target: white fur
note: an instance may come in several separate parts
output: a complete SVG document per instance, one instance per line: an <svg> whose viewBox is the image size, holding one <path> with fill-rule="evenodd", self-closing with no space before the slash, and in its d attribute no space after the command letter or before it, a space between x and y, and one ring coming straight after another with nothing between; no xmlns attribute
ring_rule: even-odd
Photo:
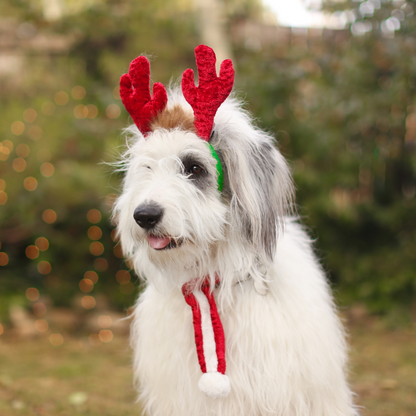
<svg viewBox="0 0 416 416"><path fill-rule="evenodd" d="M312 250L309 238L297 221L284 213L290 211L293 189L288 168L282 155L270 145L273 139L252 125L250 118L235 99L229 99L220 108L215 118L215 136L211 141L223 159L226 170L224 193L217 191L215 162L206 144L193 133L180 130L168 131L159 128L145 139L134 126L127 129L130 136L129 147L120 164L120 169L126 172L123 191L115 207L119 234L124 252L146 283L135 308L131 339L134 350L134 370L143 406L149 416L256 416L265 415L288 416L350 416L358 414L352 403L352 394L346 382L346 351L343 328L337 316L326 278ZM180 288L188 280L210 276L225 334L227 370L232 389L226 398L213 399L204 395L197 386L201 375L195 348L191 308L185 302ZM134 221L133 214L136 206L150 201L155 202L165 210L158 232L184 242L180 247L159 251L150 248L145 233ZM183 171L181 159L185 153L192 154L203 162L207 175L204 190L199 189ZM179 91L170 91L169 105L180 104L191 111ZM216 272L222 281L219 288L214 289Z"/></svg>

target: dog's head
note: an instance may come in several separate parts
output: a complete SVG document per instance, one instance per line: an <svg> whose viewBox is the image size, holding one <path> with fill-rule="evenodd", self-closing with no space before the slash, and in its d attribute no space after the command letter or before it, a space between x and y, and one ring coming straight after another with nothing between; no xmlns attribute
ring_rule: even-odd
<svg viewBox="0 0 416 416"><path fill-rule="evenodd" d="M124 253L133 260L135 270L146 277L158 270L182 276L184 280L198 276L218 273L222 275L249 272L259 265L272 261L274 256L278 233L282 226L284 216L292 201L292 183L286 161L273 145L272 138L252 125L250 118L236 99L230 98L224 102L215 114L214 124L202 133L195 120L200 118L180 93L178 88L170 91L168 104L162 105L163 111L155 111L141 134L134 125L127 130L130 134L130 145L120 164L125 173L123 192L115 205L119 234ZM208 140L201 140L201 136L208 136Z"/></svg>

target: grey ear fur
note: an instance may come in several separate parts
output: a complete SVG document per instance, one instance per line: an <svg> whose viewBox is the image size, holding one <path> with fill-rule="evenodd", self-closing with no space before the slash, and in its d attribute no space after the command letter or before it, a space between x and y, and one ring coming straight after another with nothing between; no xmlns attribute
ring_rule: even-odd
<svg viewBox="0 0 416 416"><path fill-rule="evenodd" d="M283 218L291 209L293 197L293 187L290 173L286 161L277 149L273 146L271 137L257 130L255 139L223 137L219 140L216 147L225 164L224 185L224 197L230 205L231 215L231 226L240 228L241 234L256 252L260 261L266 263L274 259L278 235L283 227Z"/></svg>

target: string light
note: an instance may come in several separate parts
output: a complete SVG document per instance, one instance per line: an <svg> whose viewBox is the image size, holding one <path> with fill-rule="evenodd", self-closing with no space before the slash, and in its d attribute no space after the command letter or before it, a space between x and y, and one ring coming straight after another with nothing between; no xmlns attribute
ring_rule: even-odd
<svg viewBox="0 0 416 416"><path fill-rule="evenodd" d="M122 285L126 284L131 281L131 276L129 272L126 270L119 270L116 274L116 281Z"/></svg>
<svg viewBox="0 0 416 416"><path fill-rule="evenodd" d="M13 169L17 172L21 172L25 170L26 166L26 161L22 158L19 157L14 159L12 165Z"/></svg>
<svg viewBox="0 0 416 416"><path fill-rule="evenodd" d="M96 306L96 302L93 296L84 296L81 300L81 304L84 308L88 310L92 309Z"/></svg>
<svg viewBox="0 0 416 416"><path fill-rule="evenodd" d="M4 252L0 252L0 266L6 266L8 264L9 260L9 259L8 255Z"/></svg>
<svg viewBox="0 0 416 416"><path fill-rule="evenodd" d="M54 167L51 163L47 162L45 162L40 166L40 170L41 174L45 177L49 177L53 175L54 171Z"/></svg>
<svg viewBox="0 0 416 416"><path fill-rule="evenodd" d="M47 261L40 261L37 266L37 269L40 274L45 275L49 274L51 271L51 264Z"/></svg>
<svg viewBox="0 0 416 416"><path fill-rule="evenodd" d="M16 148L16 153L19 157L24 158L25 158L29 155L30 151L30 150L29 146L23 143L20 143Z"/></svg>
<svg viewBox="0 0 416 416"><path fill-rule="evenodd" d="M121 113L120 107L116 104L110 104L106 109L106 113L107 117L112 118L110 119L115 119L119 117Z"/></svg>
<svg viewBox="0 0 416 416"><path fill-rule="evenodd" d="M2 151L4 152L5 148L9 150L9 153L11 153L14 147L14 146L12 142L8 140L4 140L2 143L3 147Z"/></svg>
<svg viewBox="0 0 416 416"><path fill-rule="evenodd" d="M95 256L100 256L104 251L104 247L102 243L100 242L94 241L96 242L91 243L89 248L92 255L93 254Z"/></svg>
<svg viewBox="0 0 416 416"><path fill-rule="evenodd" d="M35 321L35 328L40 332L45 332L48 330L49 326L47 321L43 319L39 319Z"/></svg>
<svg viewBox="0 0 416 416"><path fill-rule="evenodd" d="M56 212L54 210L50 209L46 209L42 214L42 218L45 223L51 224L55 222L57 218Z"/></svg>
<svg viewBox="0 0 416 416"><path fill-rule="evenodd" d="M11 130L13 134L18 136L22 134L24 134L23 133L25 129L25 124L20 121L14 121L11 126Z"/></svg>
<svg viewBox="0 0 416 416"><path fill-rule="evenodd" d="M106 315L102 315L98 317L97 322L100 327L105 329L111 327L112 323L112 319L110 316Z"/></svg>
<svg viewBox="0 0 416 416"><path fill-rule="evenodd" d="M27 177L24 181L24 183L23 184L25 189L29 191L34 191L37 187L38 183L36 179L32 177Z"/></svg>
<svg viewBox="0 0 416 416"><path fill-rule="evenodd" d="M31 123L35 121L37 117L37 113L34 109L30 108L29 108L24 111L23 116L24 120L28 123Z"/></svg>
<svg viewBox="0 0 416 416"><path fill-rule="evenodd" d="M88 118L90 119L94 119L98 114L98 110L96 106L92 104L90 104L86 106L88 114L87 115Z"/></svg>
<svg viewBox="0 0 416 416"><path fill-rule="evenodd" d="M84 275L84 279L89 279L92 283L96 284L97 283L99 278L97 273L93 271L86 271Z"/></svg>
<svg viewBox="0 0 416 416"><path fill-rule="evenodd" d="M84 292L85 293L87 293L93 290L94 285L92 281L89 279L85 279L85 278L80 281L79 286L80 290Z"/></svg>
<svg viewBox="0 0 416 416"><path fill-rule="evenodd" d="M87 214L87 218L89 222L95 224L101 221L102 216L100 211L96 209L90 209Z"/></svg>
<svg viewBox="0 0 416 416"><path fill-rule="evenodd" d="M102 342L107 343L111 342L113 338L113 334L111 330L105 329L101 330L100 329L99 335L98 333L99 338Z"/></svg>
<svg viewBox="0 0 416 416"><path fill-rule="evenodd" d="M26 249L25 251L26 255L29 259L36 259L39 255L39 251L38 247L37 247L33 245L29 245Z"/></svg>
<svg viewBox="0 0 416 416"><path fill-rule="evenodd" d="M74 109L74 116L79 119L83 119L87 117L88 115L88 108L85 106L81 104L78 104Z"/></svg>
<svg viewBox="0 0 416 416"><path fill-rule="evenodd" d="M28 300L33 301L35 301L39 299L39 293L38 289L34 288L28 288L25 293Z"/></svg>
<svg viewBox="0 0 416 416"><path fill-rule="evenodd" d="M84 98L86 94L86 91L84 87L80 86L76 86L72 88L71 93L73 99L80 100Z"/></svg>
<svg viewBox="0 0 416 416"><path fill-rule="evenodd" d="M88 237L92 240L98 240L102 237L102 233L101 229L97 226L91 226L88 230Z"/></svg>
<svg viewBox="0 0 416 416"><path fill-rule="evenodd" d="M40 237L36 239L35 242L36 247L41 251L46 251L49 247L49 241L44 237Z"/></svg>

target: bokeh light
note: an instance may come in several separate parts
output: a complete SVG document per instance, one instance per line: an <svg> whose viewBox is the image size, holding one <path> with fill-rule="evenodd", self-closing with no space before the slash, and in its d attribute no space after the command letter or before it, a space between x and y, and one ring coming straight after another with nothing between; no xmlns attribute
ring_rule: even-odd
<svg viewBox="0 0 416 416"><path fill-rule="evenodd" d="M38 126L33 126L29 129L28 133L30 138L35 141L39 140L42 136L43 132L41 128Z"/></svg>
<svg viewBox="0 0 416 416"><path fill-rule="evenodd" d="M54 114L55 110L55 104L49 101L42 104L41 110L44 115L48 115L49 116Z"/></svg>
<svg viewBox="0 0 416 416"><path fill-rule="evenodd" d="M2 151L3 152L5 151L4 147L5 148L9 150L9 154L13 150L14 146L12 142L8 140L4 140L2 143L3 148Z"/></svg>
<svg viewBox="0 0 416 416"><path fill-rule="evenodd" d="M29 191L34 191L37 187L38 183L36 179L33 177L26 177L23 184L25 189Z"/></svg>
<svg viewBox="0 0 416 416"><path fill-rule="evenodd" d="M54 167L51 163L47 162L45 162L40 166L40 170L41 174L45 177L49 177L53 175L54 171Z"/></svg>
<svg viewBox="0 0 416 416"><path fill-rule="evenodd" d="M9 259L8 255L4 252L0 252L0 266L6 266L8 264L9 260Z"/></svg>
<svg viewBox="0 0 416 416"><path fill-rule="evenodd" d="M12 165L13 169L17 172L22 172L25 170L26 166L26 161L22 158L19 157L14 159Z"/></svg>
<svg viewBox="0 0 416 416"><path fill-rule="evenodd" d="M102 233L101 229L97 226L91 226L88 230L88 237L92 240L98 240L102 237Z"/></svg>
<svg viewBox="0 0 416 416"><path fill-rule="evenodd" d="M91 292L93 290L94 286L93 282L89 279L85 279L85 278L80 281L79 286L80 290L84 292L85 293Z"/></svg>
<svg viewBox="0 0 416 416"><path fill-rule="evenodd" d="M64 340L62 335L61 334L55 333L56 334L51 334L49 338L50 343L54 346L59 346L63 344Z"/></svg>
<svg viewBox="0 0 416 416"><path fill-rule="evenodd" d="M87 218L89 222L95 224L101 221L102 216L100 211L96 209L90 209L87 214Z"/></svg>
<svg viewBox="0 0 416 416"><path fill-rule="evenodd" d="M110 119L115 119L119 117L121 113L121 111L120 107L116 104L110 104L106 109L106 113L107 117L112 118Z"/></svg>
<svg viewBox="0 0 416 416"><path fill-rule="evenodd" d="M97 271L102 272L106 271L108 268L108 263L106 259L102 258L96 258L98 259L94 260L94 267Z"/></svg>
<svg viewBox="0 0 416 416"><path fill-rule="evenodd" d="M28 288L25 293L28 300L33 301L35 301L39 299L39 293L38 289L34 288Z"/></svg>
<svg viewBox="0 0 416 416"><path fill-rule="evenodd" d="M51 224L55 222L57 218L56 212L54 210L50 209L46 209L42 214L42 218L45 223Z"/></svg>
<svg viewBox="0 0 416 416"><path fill-rule="evenodd" d="M72 88L71 93L73 99L80 100L84 98L86 94L86 91L84 87L80 86L76 86Z"/></svg>
<svg viewBox="0 0 416 416"><path fill-rule="evenodd" d="M14 121L11 126L11 130L14 135L19 135L23 134L23 133L25 129L25 124L20 121Z"/></svg>
<svg viewBox="0 0 416 416"><path fill-rule="evenodd" d="M101 330L100 330L99 334L99 338L102 342L106 343L111 342L113 338L113 334L111 330L105 329Z"/></svg>
<svg viewBox="0 0 416 416"><path fill-rule="evenodd" d="M90 244L90 251L94 256L98 256L102 255L104 251L104 247L102 243L96 241Z"/></svg>
<svg viewBox="0 0 416 416"><path fill-rule="evenodd" d="M88 108L85 106L81 104L78 104L74 109L74 116L79 119L83 119L87 117L88 115Z"/></svg>
<svg viewBox="0 0 416 416"><path fill-rule="evenodd" d="M46 314L46 307L44 303L38 302L39 303L35 303L32 308L35 315L38 316L42 316Z"/></svg>
<svg viewBox="0 0 416 416"><path fill-rule="evenodd" d="M92 309L96 306L96 302L93 296L84 296L81 300L81 304L84 308L88 310Z"/></svg>
<svg viewBox="0 0 416 416"><path fill-rule="evenodd" d="M7 198L7 193L3 191L0 191L0 205L2 205L6 204L8 197Z"/></svg>
<svg viewBox="0 0 416 416"><path fill-rule="evenodd" d="M47 321L43 319L39 319L35 321L35 328L40 332L45 332L48 330L49 326Z"/></svg>
<svg viewBox="0 0 416 416"><path fill-rule="evenodd" d="M4 332L4 329L2 324L0 324L0 334L1 336Z"/></svg>
<svg viewBox="0 0 416 416"><path fill-rule="evenodd" d="M19 157L24 158L25 158L29 155L30 151L30 150L29 146L23 143L20 143L16 148L16 153Z"/></svg>
<svg viewBox="0 0 416 416"><path fill-rule="evenodd" d="M50 263L47 261L40 261L37 266L37 269L40 274L45 275L49 274L50 273L52 268Z"/></svg>
<svg viewBox="0 0 416 416"><path fill-rule="evenodd" d="M26 255L29 259L36 259L39 255L39 251L38 247L37 247L33 245L29 245L26 249L25 251Z"/></svg>
<svg viewBox="0 0 416 416"><path fill-rule="evenodd" d="M69 98L67 93L63 91L60 91L56 93L55 98L55 103L58 105L62 106L68 103Z"/></svg>
<svg viewBox="0 0 416 416"><path fill-rule="evenodd" d="M92 283L96 284L98 282L99 278L97 273L93 271L86 271L84 275L84 279L89 279Z"/></svg>
<svg viewBox="0 0 416 416"><path fill-rule="evenodd" d="M37 113L34 109L30 108L29 108L25 110L23 114L23 118L27 123L31 123L35 121L37 117Z"/></svg>
<svg viewBox="0 0 416 416"><path fill-rule="evenodd" d="M131 281L131 276L129 272L126 270L119 270L116 274L116 281L122 285L126 284Z"/></svg>
<svg viewBox="0 0 416 416"><path fill-rule="evenodd" d="M100 315L97 320L97 322L100 327L104 329L111 327L112 323L112 319L110 316L106 315Z"/></svg>
<svg viewBox="0 0 416 416"><path fill-rule="evenodd" d="M94 119L98 114L98 110L96 106L91 104L90 104L86 106L87 110L87 117L90 119Z"/></svg>
<svg viewBox="0 0 416 416"><path fill-rule="evenodd" d="M46 251L49 247L49 241L44 237L40 237L36 239L35 242L36 247L41 251Z"/></svg>

